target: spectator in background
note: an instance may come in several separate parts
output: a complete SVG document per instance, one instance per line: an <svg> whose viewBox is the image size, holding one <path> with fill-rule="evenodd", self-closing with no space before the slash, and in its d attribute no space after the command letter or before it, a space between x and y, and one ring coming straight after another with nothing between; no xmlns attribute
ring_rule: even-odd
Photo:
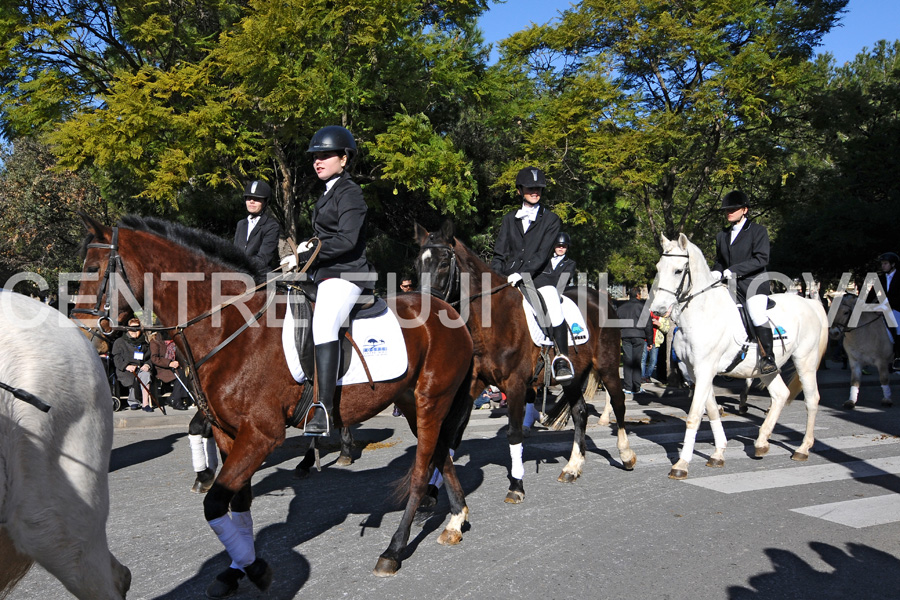
<svg viewBox="0 0 900 600"><path fill-rule="evenodd" d="M630 321L629 325L624 326L621 331L623 355L623 381L625 394L636 394L645 392L641 387L641 359L644 349L650 349L653 338L653 328L651 320L647 318L643 326L638 325L645 305L640 299L640 291L636 287L629 290L629 299L617 311L620 320Z"/></svg>
<svg viewBox="0 0 900 600"><path fill-rule="evenodd" d="M149 387L151 380L150 348L140 328L140 322L138 318L133 318L128 321L129 330L115 341L113 345L113 357L118 380L129 389L128 404L132 410L138 410L142 408L146 412L152 412L153 408L150 404ZM137 393L139 393L143 401L138 405Z"/></svg>
<svg viewBox="0 0 900 600"><path fill-rule="evenodd" d="M155 367L156 382L173 385L171 394L169 398L169 405L176 410L187 410L187 404L185 400L187 396L186 391L176 376L176 370L182 382L186 378L176 355L176 347L173 341L165 338L159 332L155 331L149 335L150 345L150 361ZM157 386L156 398L159 404L163 404L161 386Z"/></svg>

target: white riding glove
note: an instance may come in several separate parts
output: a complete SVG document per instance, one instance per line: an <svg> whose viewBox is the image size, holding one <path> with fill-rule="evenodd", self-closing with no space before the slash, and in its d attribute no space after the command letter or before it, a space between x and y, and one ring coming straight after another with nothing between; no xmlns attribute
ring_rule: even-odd
<svg viewBox="0 0 900 600"><path fill-rule="evenodd" d="M288 255L281 259L280 264L284 270L294 270L297 266L297 261L294 255Z"/></svg>
<svg viewBox="0 0 900 600"><path fill-rule="evenodd" d="M714 270L712 271L711 272L711 277L716 281L720 280L722 278L722 274L720 271Z"/></svg>
<svg viewBox="0 0 900 600"><path fill-rule="evenodd" d="M722 277L725 279L730 279L734 278L734 274L728 269L727 269L723 272Z"/></svg>
<svg viewBox="0 0 900 600"><path fill-rule="evenodd" d="M312 249L314 244L310 241L306 241L301 243L298 247L298 253L300 253L308 251Z"/></svg>
<svg viewBox="0 0 900 600"><path fill-rule="evenodd" d="M513 273L508 276L507 282L508 280L509 285L515 286L524 279L520 273Z"/></svg>

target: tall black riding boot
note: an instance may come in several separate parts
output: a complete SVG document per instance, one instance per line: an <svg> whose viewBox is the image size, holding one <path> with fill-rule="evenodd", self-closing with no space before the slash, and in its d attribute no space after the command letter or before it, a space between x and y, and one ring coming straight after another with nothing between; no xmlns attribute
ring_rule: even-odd
<svg viewBox="0 0 900 600"><path fill-rule="evenodd" d="M327 435L331 430L333 400L335 392L340 352L340 341L334 341L315 345L316 382L318 386L318 402L325 406L325 411L318 408L314 411L313 418L306 424L305 433Z"/></svg>
<svg viewBox="0 0 900 600"><path fill-rule="evenodd" d="M760 372L765 375L775 373L779 370L774 358L772 330L768 324L761 326L754 326L754 330L758 341L760 351Z"/></svg>
<svg viewBox="0 0 900 600"><path fill-rule="evenodd" d="M574 376L567 358L568 352L568 327L565 321L561 324L553 327L553 337L556 344L558 353L553 362L555 374L555 378L558 383L565 383L572 380Z"/></svg>

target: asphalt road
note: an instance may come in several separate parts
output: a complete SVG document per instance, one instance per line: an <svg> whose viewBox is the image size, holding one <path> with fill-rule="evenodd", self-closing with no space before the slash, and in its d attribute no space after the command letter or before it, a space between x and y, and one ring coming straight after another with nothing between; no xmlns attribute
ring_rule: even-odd
<svg viewBox="0 0 900 600"><path fill-rule="evenodd" d="M758 392L752 395L749 415L739 416L735 391L718 387L729 443L724 470L703 466L713 447L708 422L701 427L688 481L673 481L666 477L681 445L688 399L683 393L654 386L651 394L629 399L627 425L638 462L631 473L620 468L612 427L600 427L592 415L584 477L572 485L555 481L571 450L572 432L538 431L525 441L526 501L519 505L506 504L508 454L505 410L476 410L455 462L467 493L471 525L459 546L448 548L435 543L448 518L446 497L413 527L409 553L396 577L376 578L371 571L399 522L400 506L392 500L394 484L410 466L415 442L403 420L385 413L356 429L357 461L348 468L332 466L336 451L324 456L325 469L305 480L294 479L293 468L308 442L293 434L254 477L256 549L275 569L275 582L265 596L245 581L235 598L396 599L699 599L900 599L900 407L882 409L880 390L870 376L855 411L843 410L849 375L830 362L831 370L819 373L822 398L817 425L817 443L807 464L790 461L790 451L800 444L806 416L802 400L787 407L772 438L772 451L762 460L752 458L754 440L769 400ZM208 583L230 563L203 516L200 496L188 492L193 479L186 433L188 414L167 416L118 413L110 479L112 507L108 527L111 549L133 572L131 599L203 598ZM69 597L61 585L36 566L11 597L48 600Z"/></svg>

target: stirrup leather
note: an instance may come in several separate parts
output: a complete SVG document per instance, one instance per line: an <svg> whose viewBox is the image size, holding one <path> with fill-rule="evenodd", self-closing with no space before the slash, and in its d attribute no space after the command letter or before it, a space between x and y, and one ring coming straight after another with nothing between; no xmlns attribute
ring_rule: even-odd
<svg viewBox="0 0 900 600"><path fill-rule="evenodd" d="M306 436L319 437L326 437L330 436L331 430L331 417L328 410L322 402L314 401L310 406L311 409L321 410L324 412L326 424L324 432L311 432L306 430L310 420L309 418L304 419L302 431L302 434Z"/></svg>
<svg viewBox="0 0 900 600"><path fill-rule="evenodd" d="M562 354L555 356L551 363L551 377L560 383L566 382L572 380L574 377L574 369L573 365L568 357ZM560 361L564 362L572 375L561 380L557 376L557 365Z"/></svg>

